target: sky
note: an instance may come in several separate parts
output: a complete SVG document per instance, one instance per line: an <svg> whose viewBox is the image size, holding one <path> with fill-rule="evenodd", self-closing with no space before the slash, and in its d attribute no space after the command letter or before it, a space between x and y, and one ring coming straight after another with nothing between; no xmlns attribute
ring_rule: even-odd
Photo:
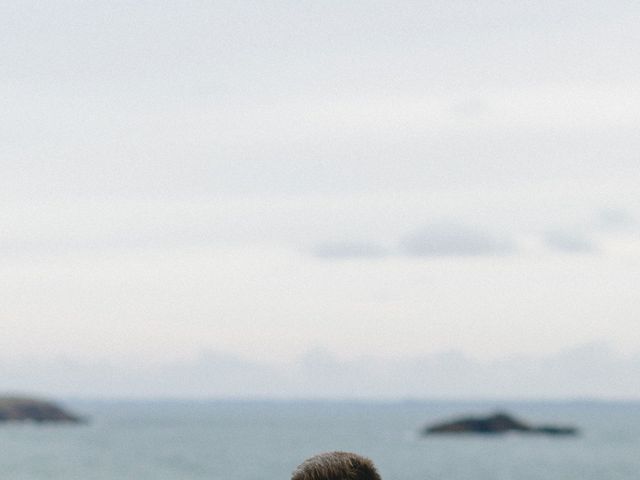
<svg viewBox="0 0 640 480"><path fill-rule="evenodd" d="M0 389L83 396L516 397L637 397L640 387L628 378L640 378L640 296L640 167L640 4L633 1L263 1L0 1L0 292Z"/></svg>

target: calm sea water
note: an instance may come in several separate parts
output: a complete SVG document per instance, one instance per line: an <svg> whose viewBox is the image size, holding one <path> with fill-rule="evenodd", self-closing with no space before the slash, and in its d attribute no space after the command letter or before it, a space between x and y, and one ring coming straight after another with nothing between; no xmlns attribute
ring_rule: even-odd
<svg viewBox="0 0 640 480"><path fill-rule="evenodd" d="M373 458L385 480L590 480L637 480L640 475L640 404L570 403L466 403L402 402L398 403L334 402L75 402L68 405L91 417L90 424L78 426L0 425L0 478L8 480L86 480L101 479L172 480L209 479L232 480L286 480L295 466L314 453L338 449L358 452ZM499 408L506 409L525 420L576 424L582 429L582 435L575 438L511 435L491 437L420 437L418 431L425 423L463 413L487 413Z"/></svg>

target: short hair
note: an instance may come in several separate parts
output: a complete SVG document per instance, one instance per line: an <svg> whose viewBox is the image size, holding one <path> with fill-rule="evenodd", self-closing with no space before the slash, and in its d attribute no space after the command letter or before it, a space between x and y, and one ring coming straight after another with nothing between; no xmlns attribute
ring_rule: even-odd
<svg viewBox="0 0 640 480"><path fill-rule="evenodd" d="M294 470L291 480L382 480L371 459L349 452L334 451L317 455L307 459Z"/></svg>

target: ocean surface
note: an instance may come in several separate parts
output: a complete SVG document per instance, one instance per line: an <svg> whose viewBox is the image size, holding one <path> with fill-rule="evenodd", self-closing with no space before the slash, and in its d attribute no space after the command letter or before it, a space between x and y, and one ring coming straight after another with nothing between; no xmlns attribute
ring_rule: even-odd
<svg viewBox="0 0 640 480"><path fill-rule="evenodd" d="M87 425L55 425L11 424L0 425L0 479L5 480L146 480L210 479L229 480L286 480L301 461L315 453L332 450L356 451L373 459L385 480L637 480L640 476L640 403L440 402L232 401L164 401L142 402L106 401L72 401L65 404L90 418ZM582 429L579 437L556 437L510 434L502 436L421 437L418 432L427 423L469 413L489 413L503 409L530 422L573 424Z"/></svg>

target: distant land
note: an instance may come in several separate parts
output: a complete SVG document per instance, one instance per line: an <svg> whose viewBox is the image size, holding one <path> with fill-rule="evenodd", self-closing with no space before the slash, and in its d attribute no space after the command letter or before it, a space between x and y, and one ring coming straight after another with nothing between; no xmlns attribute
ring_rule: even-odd
<svg viewBox="0 0 640 480"><path fill-rule="evenodd" d="M30 397L0 396L0 422L19 421L29 421L38 423L51 422L79 423L83 421L81 417L69 412L54 402Z"/></svg>
<svg viewBox="0 0 640 480"><path fill-rule="evenodd" d="M575 435L579 432L575 427L567 426L549 425L533 426L515 418L507 413L500 412L495 414L484 417L464 417L448 422L441 423L430 426L424 429L423 433L427 435L438 434L456 434L465 433L488 434L498 434L510 432L533 433L551 435Z"/></svg>

